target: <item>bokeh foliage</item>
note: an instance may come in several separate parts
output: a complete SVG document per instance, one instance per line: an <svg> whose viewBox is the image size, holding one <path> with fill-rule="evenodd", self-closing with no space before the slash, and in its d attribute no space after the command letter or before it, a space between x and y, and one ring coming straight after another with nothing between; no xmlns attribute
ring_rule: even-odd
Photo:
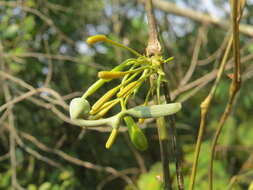
<svg viewBox="0 0 253 190"><path fill-rule="evenodd" d="M135 49L139 52L144 53L148 38L146 18L143 6L136 1L118 0L97 0L93 1L83 0L76 1L58 0L34 0L18 1L20 5L13 1L1 0L0 5L0 54L1 64L5 65L6 72L26 82L35 88L44 87L48 72L52 72L52 77L47 87L53 89L62 96L76 92L75 96L79 95L96 80L96 73L102 69L109 69L126 59L132 57L129 53L106 44L99 44L89 48L84 40L91 35L102 33ZM161 189L161 184L158 178L161 172L158 140L154 122L150 121L143 126L148 137L150 146L148 150L142 153L134 151L125 132L122 132L116 142L110 150L105 150L104 145L109 133L88 129L83 131L78 127L74 126L55 115L50 108L46 108L34 103L30 98L15 104L13 111L16 129L26 147L33 149L60 164L61 168L54 167L26 152L24 147L16 145L17 169L17 176L19 184L29 190L59 190L94 189L103 183L109 174L104 171L97 171L73 164L65 160L61 156L44 151L23 136L22 132L30 134L49 147L59 149L70 155L79 159L103 166L110 166L120 171L127 171L130 167L135 171L127 173L142 190L156 190ZM243 173L239 177L234 189L247 189L252 182L252 151L253 127L252 110L253 102L252 79L249 71L253 72L250 58L242 67L242 71L248 75L242 85L232 114L226 124L217 150L215 164L215 189L223 189L228 186L230 179L242 169ZM157 9L156 14L160 31L160 37L163 43L164 57L174 56L175 60L173 64L167 66L171 90L178 89L180 81L189 66L200 25L186 18L170 15ZM182 111L177 116L177 131L182 149L185 181L188 184L199 121L199 105L207 94L212 84L211 82L184 102ZM223 111L228 94L228 90L231 78L224 76L218 88L208 119L208 124L200 158L196 189L207 189L207 173L210 143L215 130L219 117ZM207 24L199 55L199 60L205 59L219 48L227 31ZM11 189L11 181L12 171L9 158L0 161L0 189ZM9 80L1 79L0 100L2 106L6 101L2 84L6 83L9 87L13 99L28 90ZM7 128L6 119L0 122L0 156L9 152L9 132ZM206 65L198 66L191 81L207 74L217 67L219 59ZM132 189L131 185L119 178L115 178L104 185L103 189ZM253 54L253 43L249 36L241 35L242 57ZM243 19L243 23L252 24L252 6L246 6L247 14ZM193 4L185 0L186 5L197 10L201 4ZM140 94L135 100L142 104L144 95ZM40 93L34 96L40 100L42 95L52 97L46 93ZM139 156L148 172L141 170ZM224 6L225 1L215 1L218 6ZM68 114L64 108L58 106L58 110ZM100 89L102 94L111 88ZM173 181L176 181L175 172L172 172ZM98 97L94 96L90 101L94 102ZM223 19L228 19L229 15L225 14ZM180 96L187 96L187 91ZM68 97L65 102L70 103ZM174 171L174 164L170 166ZM43 99L44 104L48 102Z"/></svg>

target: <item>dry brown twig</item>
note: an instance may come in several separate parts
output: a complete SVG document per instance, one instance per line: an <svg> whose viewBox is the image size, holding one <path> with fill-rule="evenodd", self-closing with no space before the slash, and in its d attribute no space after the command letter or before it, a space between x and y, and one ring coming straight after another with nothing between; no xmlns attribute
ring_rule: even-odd
<svg viewBox="0 0 253 190"><path fill-rule="evenodd" d="M231 111L238 91L239 91L241 82L241 66L240 55L239 28L239 24L243 9L245 4L244 0L240 1L231 1L232 7L232 14L233 36L233 49L234 67L234 71L231 85L230 87L228 100L224 111L220 119L212 142L211 151L211 155L209 171L209 190L213 190L213 164L216 146L223 127Z"/></svg>
<svg viewBox="0 0 253 190"><path fill-rule="evenodd" d="M16 143L13 130L10 129L9 132L9 145L10 151L9 149L10 157L10 162L12 173L11 178L11 182L12 188L19 190L24 190L24 189L19 183L17 179L17 168L16 151ZM14 116L12 111L12 107L10 107L9 110L10 110L8 116L8 120L10 128L14 128ZM2 87L4 88L4 93L7 101L12 98L11 97L9 89L6 84Z"/></svg>
<svg viewBox="0 0 253 190"><path fill-rule="evenodd" d="M15 129L14 118L13 110L13 106L9 106L8 109L7 113L8 125L10 126L9 131L9 150L10 164L12 173L11 178L11 185L13 189L21 190L25 190L24 189L19 183L17 179L17 169L16 150L16 145L14 129ZM6 101L10 101L12 97L9 87L6 83L3 83L3 87L2 85L4 96ZM2 70L6 71L6 66L4 61L2 60L0 60L0 66ZM2 47L0 43L0 57L2 57ZM1 77L0 79L3 80Z"/></svg>
<svg viewBox="0 0 253 190"><path fill-rule="evenodd" d="M61 106L65 109L68 110L68 106L64 100L59 93L54 90L50 88L39 88L37 89L25 82L21 79L0 70L0 76L4 77L2 78L4 79L8 79L12 81L29 90L31 91L26 92L28 97L38 93L40 92L40 93L44 92L52 95L55 99L50 98L52 97L46 96L40 96L44 99L45 99L50 102ZM14 101L14 103L21 101L26 98L24 94L22 96L18 97L16 97L15 102L14 99L10 101L10 102ZM6 104L8 104L8 101L7 103L1 106L0 108L0 112L4 110L6 108Z"/></svg>
<svg viewBox="0 0 253 190"><path fill-rule="evenodd" d="M225 20L221 20L215 17L210 16L210 15L195 11L191 9L179 7L174 3L162 0L154 0L154 6L159 9L165 12L188 18L200 23L207 24L211 24L217 26L226 30L230 28L230 22ZM241 33L252 37L253 35L253 28L251 25L241 24L240 25L240 31ZM138 0L139 2L143 3L146 1L144 0Z"/></svg>
<svg viewBox="0 0 253 190"><path fill-rule="evenodd" d="M4 154L5 155L0 156L0 162L1 162L5 160L9 159L10 155L9 151L8 153Z"/></svg>
<svg viewBox="0 0 253 190"><path fill-rule="evenodd" d="M44 87L48 87L50 82L52 79L53 70L53 66L52 59L50 58L48 58L48 69L45 81L44 82ZM50 54L50 50L49 48L48 41L45 39L43 40L44 42L45 49L47 54Z"/></svg>
<svg viewBox="0 0 253 190"><path fill-rule="evenodd" d="M13 134L15 141L17 144L18 145L25 150L25 151L33 156L39 160L40 160L50 165L59 169L63 169L63 166L60 164L56 162L49 158L42 155L38 152L25 145L21 138L18 135L18 133L16 129L12 126L7 123L4 123L4 127L5 126L7 130L8 128L9 133Z"/></svg>
<svg viewBox="0 0 253 190"><path fill-rule="evenodd" d="M4 54L3 52L3 57L6 58L11 58L15 60L17 59L33 57L34 58L43 58L55 60L64 61L69 61L80 64L83 64L81 60L75 57L67 55L57 54L52 54L37 52L33 52L15 53L10 53L5 52ZM88 66L97 69L107 69L106 67L92 62L93 63L86 63Z"/></svg>
<svg viewBox="0 0 253 190"><path fill-rule="evenodd" d="M6 109L10 106L15 104L36 94L44 92L51 94L55 94L55 90L54 92L53 90L49 88L45 88L41 87L43 88L39 88L26 92L20 96L17 97L7 102L1 106L0 107L0 112L1 112Z"/></svg>
<svg viewBox="0 0 253 190"><path fill-rule="evenodd" d="M105 178L97 185L96 190L102 190L104 186L110 182L111 181L119 177L118 175L111 175ZM135 175L139 173L139 170L136 168L127 168L129 169L122 170L121 173L126 175L129 174L135 174Z"/></svg>
<svg viewBox="0 0 253 190"><path fill-rule="evenodd" d="M196 68L198 62L198 58L200 50L201 45L203 40L203 36L205 36L207 31L206 30L206 26L201 26L198 30L197 38L196 40L194 49L192 58L191 63L186 73L180 83L180 86L183 85L187 84L188 82L191 78Z"/></svg>
<svg viewBox="0 0 253 190"><path fill-rule="evenodd" d="M200 86L204 87L204 86L208 84L214 80L215 80L218 72L218 69L214 69L214 70L195 80L183 86L179 86L177 89L173 90L171 94L172 100L174 100L183 93L190 90L194 88L198 88ZM241 58L241 64L245 63L253 59L253 54L249 54ZM229 62L228 60L225 67L225 71L227 71L233 68L232 61L231 59ZM244 70L249 71L250 68L247 68ZM250 78L253 76L249 75L249 79Z"/></svg>
<svg viewBox="0 0 253 190"><path fill-rule="evenodd" d="M226 48L230 35L226 35L223 41L218 49L209 56L207 58L200 60L198 60L198 66L204 66L210 63L215 60L217 60L217 58L221 56L222 52L224 52Z"/></svg>
<svg viewBox="0 0 253 190"><path fill-rule="evenodd" d="M228 44L223 58L221 62L219 70L214 84L210 92L203 102L201 104L201 116L197 141L195 148L194 160L192 168L191 178L190 183L189 190L193 190L194 188L196 175L198 163L198 159L199 157L202 140L204 133L206 124L206 120L210 105L216 90L218 84L220 80L224 70L232 44L232 38L231 38Z"/></svg>
<svg viewBox="0 0 253 190"><path fill-rule="evenodd" d="M35 137L27 133L22 132L20 133L22 137L31 142L35 145L40 149L46 152L52 153L73 164L84 167L85 168L91 169L100 172L104 172L102 171L109 173L113 175L121 178L129 184L135 186L132 180L126 175L120 171L118 171L115 169L111 167L106 166L102 166L94 164L93 163L81 160L75 157L73 157L62 151L58 149L54 149L50 148L36 139Z"/></svg>

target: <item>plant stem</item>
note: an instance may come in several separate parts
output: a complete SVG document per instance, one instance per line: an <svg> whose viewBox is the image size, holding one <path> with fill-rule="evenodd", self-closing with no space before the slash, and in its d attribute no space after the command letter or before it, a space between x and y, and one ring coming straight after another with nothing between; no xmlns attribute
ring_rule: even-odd
<svg viewBox="0 0 253 190"><path fill-rule="evenodd" d="M158 39L158 35L156 21L153 13L153 9L152 0L146 0L146 2L145 6L147 14L148 21L148 25L149 31L148 29L149 34L149 38L148 45L146 49L146 52L147 56L157 55L161 54L161 47L160 43Z"/></svg>
<svg viewBox="0 0 253 190"><path fill-rule="evenodd" d="M158 118L157 121L157 125L159 137L160 150L161 158L163 169L163 175L164 189L166 190L170 190L172 189L170 179L169 161L168 142L168 138L164 138L162 139L160 135L161 131L167 132L166 130L166 126L164 120L164 118ZM152 0L147 0L145 6L147 14L148 19L149 35L149 39L148 44L146 50L146 55L150 57L154 55L157 55L161 54L161 46L158 39L158 34L156 26L156 21L153 13ZM157 92L158 92L154 98L154 101L160 102L160 97L159 92L160 94L159 85ZM151 81L150 79L151 87L154 86L152 79ZM157 78L157 74L152 75L156 78ZM160 129L165 128L165 131Z"/></svg>
<svg viewBox="0 0 253 190"><path fill-rule="evenodd" d="M224 125L232 109L236 95L240 88L241 79L240 72L240 56L239 35L239 23L242 13L242 9L244 6L245 2L241 1L231 1L232 6L232 10L233 36L233 49L234 67L234 71L232 81L230 88L228 100L225 110L222 115L219 121L218 126L213 139L211 149L211 156L209 170L209 190L213 190L213 162L215 154L215 149L218 142L218 140Z"/></svg>
<svg viewBox="0 0 253 190"><path fill-rule="evenodd" d="M179 190L183 190L184 188L183 178L181 166L181 162L179 157L179 153L177 145L175 125L175 119L173 115L169 117L168 116L169 124L169 133L166 131L168 130L165 123L165 118L158 118L157 120L157 124L158 130L159 128L158 133L161 133L163 127L163 132L171 135L171 137L173 150L175 158L178 187ZM149 35L149 40L148 45L146 49L146 52L147 56L157 55L161 54L161 46L158 39L158 35L156 21L153 12L152 4L152 0L147 0L146 3L146 10L148 19ZM160 147L164 178L164 186L166 190L171 188L171 184L169 180L170 176L169 169L169 161L168 157L169 153L168 150L169 140L168 135L164 135L168 137L163 139L162 139L160 135L162 134L159 134L159 139ZM169 90L169 88L165 82L162 82L164 89L167 104L168 103L172 102L171 101ZM157 103L160 103L160 82L158 82L157 91L157 100L156 98Z"/></svg>
<svg viewBox="0 0 253 190"><path fill-rule="evenodd" d="M173 115L169 115L171 116L167 116L169 123L168 127L170 132L172 144L172 150L174 155L176 166L176 171L178 188L179 190L183 190L184 188L184 181L182 171L182 160L180 155L179 148L177 141L177 135L175 125L175 116ZM171 100L169 86L167 82L162 82L162 84L164 91L166 103L170 103L172 102Z"/></svg>
<svg viewBox="0 0 253 190"><path fill-rule="evenodd" d="M160 152L162 164L163 172L163 174L164 190L172 190L170 179L170 175L169 158L169 149L168 145L169 145L168 137L168 133L166 129L166 126L164 117L160 117L156 119L157 127L159 138ZM160 104L161 103L160 98L160 81L159 83L160 77L158 77L157 81L156 90L156 94L154 97L154 101L156 104ZM154 77L157 78L157 74L155 74ZM152 85L152 81L151 79L151 83Z"/></svg>

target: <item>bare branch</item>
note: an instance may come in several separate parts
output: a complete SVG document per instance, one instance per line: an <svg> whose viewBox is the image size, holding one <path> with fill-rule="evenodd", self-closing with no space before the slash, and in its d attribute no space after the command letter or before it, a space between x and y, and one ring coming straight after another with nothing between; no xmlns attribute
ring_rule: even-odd
<svg viewBox="0 0 253 190"><path fill-rule="evenodd" d="M229 21L219 19L206 14L195 11L187 8L183 8L179 7L174 3L162 0L154 0L154 6L163 11L166 12L180 16L186 17L195 21L205 24L211 24L215 25L224 29L229 29L230 26ZM240 24L240 32L244 34L252 37L253 35L253 27L250 25L244 24ZM138 0L138 1L143 3L146 1L144 0Z"/></svg>

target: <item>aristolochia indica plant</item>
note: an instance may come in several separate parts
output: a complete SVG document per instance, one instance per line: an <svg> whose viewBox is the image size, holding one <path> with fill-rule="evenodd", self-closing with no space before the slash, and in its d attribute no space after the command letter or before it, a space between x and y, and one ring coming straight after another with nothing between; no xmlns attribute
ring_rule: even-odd
<svg viewBox="0 0 253 190"><path fill-rule="evenodd" d="M147 106L152 94L160 95L160 84L164 79L164 73L162 69L162 64L169 62L174 58L171 57L165 60L160 56L154 55L156 56L148 57L144 56L132 49L109 39L103 35L95 35L87 39L87 43L91 45L98 42L106 42L119 47L125 48L137 56L137 58L128 59L110 71L102 71L98 73L98 80L92 85L88 89L81 97L72 99L70 106L70 116L75 125L91 127L98 126L112 126L112 131L106 143L106 148L110 148L116 138L121 121L123 120L128 128L130 139L135 147L140 150L146 150L148 146L147 140L143 132L137 125L133 117L138 118L140 123L146 118L154 118L161 117L173 114L177 112L181 109L181 104L177 103L153 105ZM143 105L131 108L127 107L128 100L136 94L142 85L150 79L154 80L154 75L157 76L156 80L153 85L149 88ZM102 86L115 79L120 80L120 83L107 92L91 106L87 99L90 96L98 90ZM121 106L121 111L113 116L109 117L105 117L109 110L118 104Z"/></svg>

